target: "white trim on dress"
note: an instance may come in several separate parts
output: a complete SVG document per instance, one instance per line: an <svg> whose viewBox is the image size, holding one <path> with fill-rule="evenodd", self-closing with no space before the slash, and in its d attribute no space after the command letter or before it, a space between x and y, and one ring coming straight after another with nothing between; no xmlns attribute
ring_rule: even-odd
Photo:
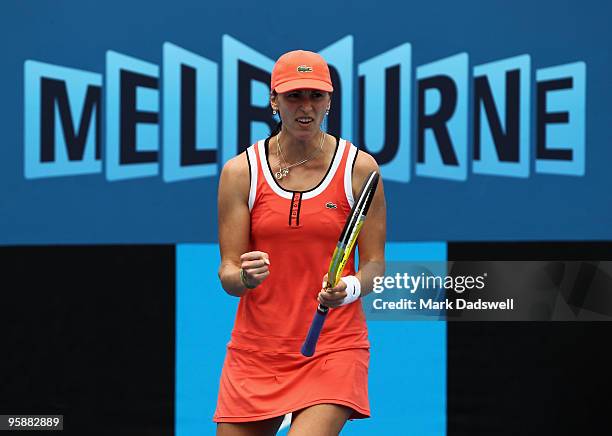
<svg viewBox="0 0 612 436"><path fill-rule="evenodd" d="M347 158L347 162L345 167L344 180L344 187L347 200L352 209L354 202L352 180L352 171L355 158L356 160L357 151L357 147L352 144L351 143Z"/></svg>
<svg viewBox="0 0 612 436"><path fill-rule="evenodd" d="M322 193L330 184L341 162L346 144L346 140L340 139L334 159L329 170L324 179L317 188L303 193L302 200L305 200L313 198ZM269 187L278 195L283 198L289 199L293 199L293 192L285 190L278 185L274 179L274 177L270 170L266 157L265 148L265 140L260 140L256 145L258 152L260 165L261 165L264 176Z"/></svg>
<svg viewBox="0 0 612 436"><path fill-rule="evenodd" d="M248 203L249 211L252 211L255 201L257 190L258 171L257 158L255 152L255 145L251 145L251 146L247 148L248 160L250 167L250 185Z"/></svg>

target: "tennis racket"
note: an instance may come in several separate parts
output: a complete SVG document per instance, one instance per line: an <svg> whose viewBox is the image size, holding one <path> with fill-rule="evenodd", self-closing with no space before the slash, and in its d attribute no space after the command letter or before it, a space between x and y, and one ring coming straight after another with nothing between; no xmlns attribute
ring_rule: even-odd
<svg viewBox="0 0 612 436"><path fill-rule="evenodd" d="M352 208L339 239L330 262L326 287L333 288L339 281L346 263L348 260L364 222L378 184L379 176L378 172L372 171L366 179L362 187L357 199ZM317 342L329 309L328 307L319 304L316 311L306 338L302 346L301 351L302 355L310 357L314 354Z"/></svg>

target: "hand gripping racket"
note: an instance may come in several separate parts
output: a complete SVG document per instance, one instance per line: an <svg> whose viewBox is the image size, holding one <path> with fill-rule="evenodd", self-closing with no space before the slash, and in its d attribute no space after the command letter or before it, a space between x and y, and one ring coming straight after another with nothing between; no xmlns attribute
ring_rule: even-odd
<svg viewBox="0 0 612 436"><path fill-rule="evenodd" d="M328 272L327 287L333 288L339 281L345 265L348 260L364 222L370 205L374 196L379 178L379 174L373 170L366 179L362 187L358 197L352 208L341 234L337 245L332 256ZM306 338L302 346L301 351L302 355L310 357L314 354L317 342L329 309L328 307L319 304L316 311L311 325Z"/></svg>

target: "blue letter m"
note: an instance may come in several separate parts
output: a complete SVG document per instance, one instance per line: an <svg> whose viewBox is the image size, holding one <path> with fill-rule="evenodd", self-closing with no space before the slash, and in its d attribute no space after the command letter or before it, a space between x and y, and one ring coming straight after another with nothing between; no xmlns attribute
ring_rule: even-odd
<svg viewBox="0 0 612 436"><path fill-rule="evenodd" d="M101 110L100 106L102 77L98 74L31 61L25 61L25 178L32 178L93 173L101 173Z"/></svg>

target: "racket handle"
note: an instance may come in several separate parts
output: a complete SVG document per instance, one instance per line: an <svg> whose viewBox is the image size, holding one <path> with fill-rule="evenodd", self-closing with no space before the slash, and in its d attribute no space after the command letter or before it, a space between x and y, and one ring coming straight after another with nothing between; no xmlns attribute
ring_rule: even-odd
<svg viewBox="0 0 612 436"><path fill-rule="evenodd" d="M314 354L316 347L317 342L329 309L330 308L320 305L317 308L306 338L302 346L301 351L302 355L306 357L310 357Z"/></svg>

